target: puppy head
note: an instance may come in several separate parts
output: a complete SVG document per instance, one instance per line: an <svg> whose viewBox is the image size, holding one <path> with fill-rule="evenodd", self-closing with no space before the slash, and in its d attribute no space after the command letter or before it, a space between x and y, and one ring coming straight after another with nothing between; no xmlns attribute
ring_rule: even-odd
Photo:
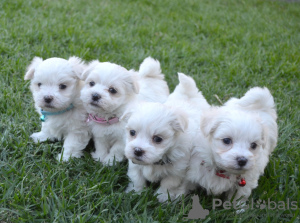
<svg viewBox="0 0 300 223"><path fill-rule="evenodd" d="M92 61L89 65L85 71L83 72L82 79L85 80L85 84L81 92L81 99L85 105L89 113L98 114L102 115L105 114L110 114L116 112L120 108L126 105L132 98L135 95L140 91L138 86L137 79L134 72L131 72L120 66L112 63L106 62L101 63L98 61Z"/></svg>
<svg viewBox="0 0 300 223"><path fill-rule="evenodd" d="M241 174L253 168L264 147L265 132L265 128L257 115L239 111L231 111L221 108L216 108L208 113L204 114L202 122L201 128L205 136L209 138L210 147L212 153L213 161L218 168L225 170L234 174Z"/></svg>
<svg viewBox="0 0 300 223"><path fill-rule="evenodd" d="M188 120L185 114L181 112L172 110L164 105L156 103L143 103L137 110L131 113L126 127L127 137L125 149L125 154L127 158L132 160L133 163L144 165L151 165L165 158L165 155L171 153L172 148L176 146L178 135L186 129L188 124Z"/></svg>
<svg viewBox="0 0 300 223"><path fill-rule="evenodd" d="M27 80L31 80L31 89L36 106L41 108L47 111L58 111L66 108L70 106L74 99L78 90L79 86L78 87L79 80L78 78L84 68L84 64L80 59L76 57L72 57L67 60L59 58L51 58L44 60L36 56L28 67L24 79Z"/></svg>

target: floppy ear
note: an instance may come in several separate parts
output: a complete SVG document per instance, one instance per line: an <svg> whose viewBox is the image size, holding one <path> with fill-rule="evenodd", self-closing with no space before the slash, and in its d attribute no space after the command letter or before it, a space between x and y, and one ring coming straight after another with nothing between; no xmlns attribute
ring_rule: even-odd
<svg viewBox="0 0 300 223"><path fill-rule="evenodd" d="M124 112L124 113L120 118L121 121L128 122L129 119L133 113L133 110L128 110Z"/></svg>
<svg viewBox="0 0 300 223"><path fill-rule="evenodd" d="M39 57L34 57L34 58L31 63L27 68L27 69L26 73L24 77L24 80L29 80L33 79L34 75L34 73L36 69L39 65L40 64L43 62L43 59Z"/></svg>
<svg viewBox="0 0 300 223"><path fill-rule="evenodd" d="M136 73L137 72L134 72L126 70L126 72L129 72L129 74L125 80L126 84L130 86L128 87L136 94L140 93L139 92L139 85L137 79L138 81L138 77Z"/></svg>
<svg viewBox="0 0 300 223"><path fill-rule="evenodd" d="M77 78L81 79L82 74L86 67L85 63L78 57L73 56L68 59L68 62L71 66L74 73Z"/></svg>
<svg viewBox="0 0 300 223"><path fill-rule="evenodd" d="M175 131L179 131L183 132L187 129L188 125L188 119L187 114L182 111L178 110L177 110L175 111L174 112L174 116L173 120L171 120L170 124Z"/></svg>
<svg viewBox="0 0 300 223"><path fill-rule="evenodd" d="M269 154L275 149L277 142L278 133L277 126L276 122L272 124L275 126L270 127L265 123L262 122L262 130L263 128L262 137L263 140L262 145L263 149L265 149L267 150Z"/></svg>
<svg viewBox="0 0 300 223"><path fill-rule="evenodd" d="M220 123L219 117L219 113L217 109L218 108L213 108L209 110L209 111L202 114L201 123L201 127L200 125L201 130L203 133L205 137L207 137L215 131Z"/></svg>
<svg viewBox="0 0 300 223"><path fill-rule="evenodd" d="M98 60L94 60L92 61L86 66L85 67L85 68L82 73L80 79L82 80L86 80L89 75L91 72L96 66L97 65L100 63Z"/></svg>

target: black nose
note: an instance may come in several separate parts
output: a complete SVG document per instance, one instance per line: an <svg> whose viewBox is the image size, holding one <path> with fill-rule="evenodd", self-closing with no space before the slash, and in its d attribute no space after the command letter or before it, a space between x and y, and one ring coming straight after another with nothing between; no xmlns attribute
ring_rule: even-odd
<svg viewBox="0 0 300 223"><path fill-rule="evenodd" d="M44 101L47 103L51 103L53 99L53 96L44 96Z"/></svg>
<svg viewBox="0 0 300 223"><path fill-rule="evenodd" d="M97 101L102 98L101 97L99 94L95 93L93 94L92 95L92 99L93 101Z"/></svg>
<svg viewBox="0 0 300 223"><path fill-rule="evenodd" d="M239 166L241 166L241 167L246 165L248 160L244 157L237 157L237 161Z"/></svg>
<svg viewBox="0 0 300 223"><path fill-rule="evenodd" d="M144 153L144 151L140 148L136 147L135 149L134 147L134 154L138 157L142 156Z"/></svg>

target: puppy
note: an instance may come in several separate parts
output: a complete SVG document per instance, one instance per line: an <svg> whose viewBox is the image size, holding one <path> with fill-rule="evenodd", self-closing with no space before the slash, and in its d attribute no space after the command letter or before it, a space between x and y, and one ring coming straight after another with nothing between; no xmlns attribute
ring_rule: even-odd
<svg viewBox="0 0 300 223"><path fill-rule="evenodd" d="M86 81L81 93L81 99L89 114L88 124L92 132L95 145L95 151L91 155L95 160L99 160L105 164L112 165L114 160L118 162L124 160L125 132L125 124L124 120L119 120L126 110L133 108L142 100L163 102L167 99L169 92L167 84L164 80L164 76L161 71L159 62L149 57L145 59L141 65L138 73L132 70L129 71L119 65L107 62L92 61L84 72L81 78Z"/></svg>
<svg viewBox="0 0 300 223"><path fill-rule="evenodd" d="M268 162L270 153L274 150L277 142L277 126L276 121L277 117L272 96L267 88L262 88L256 87L249 90L244 97L238 99L234 98L230 100L222 107L213 107L202 114L201 127L200 133L196 138L196 147L194 147L187 178L191 182L205 188L209 194L218 195L226 191L230 200L236 191L235 200L242 198L241 202L244 203L250 195L252 190L258 185L259 176L263 174L265 168Z"/></svg>
<svg viewBox="0 0 300 223"><path fill-rule="evenodd" d="M160 182L160 187L157 192L159 201L162 202L168 200L168 192L172 200L187 192L186 184L184 180L190 158L191 150L193 146L193 139L199 130L199 111L193 107L197 104L197 108L207 109L209 106L206 101L198 90L193 79L184 75L179 73L179 78L180 82L165 104L153 103L142 103L131 113L126 114L124 118L128 118L128 123L126 127L127 137L125 150L125 154L129 161L128 175L131 181L127 189L127 193L132 190L140 192L146 184L146 181L155 182Z"/></svg>
<svg viewBox="0 0 300 223"><path fill-rule="evenodd" d="M82 151L89 141L91 137L88 131L88 128L85 122L86 118L86 112L79 98L82 83L78 78L84 69L84 64L78 57L72 57L67 60L59 58L51 58L44 60L38 57L35 57L29 66L25 75L25 80L31 80L30 88L32 92L37 112L41 115L42 127L41 131L31 135L31 138L37 143L38 141L42 142L47 140L64 139L64 148L63 155L59 154L58 158L65 161L71 157L79 157L82 155Z"/></svg>

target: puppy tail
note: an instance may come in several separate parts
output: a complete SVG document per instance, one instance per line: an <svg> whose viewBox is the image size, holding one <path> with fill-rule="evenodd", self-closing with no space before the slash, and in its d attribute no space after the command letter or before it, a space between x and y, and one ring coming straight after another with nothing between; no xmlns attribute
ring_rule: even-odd
<svg viewBox="0 0 300 223"><path fill-rule="evenodd" d="M249 90L244 96L239 99L233 99L229 100L226 104L238 104L240 107L245 108L248 110L257 110L264 111L270 113L271 111L275 111L275 105L273 97L270 92L266 87L262 88L258 87L254 87Z"/></svg>
<svg viewBox="0 0 300 223"><path fill-rule="evenodd" d="M160 79L164 79L164 75L161 72L160 62L159 61L154 59L150 57L147 57L142 63L140 66L139 71L139 75L144 78L151 78Z"/></svg>
<svg viewBox="0 0 300 223"><path fill-rule="evenodd" d="M193 78L190 77L182 73L178 73L178 75L179 83L174 91L174 92L178 91L179 93L188 97L189 98L198 97L199 91Z"/></svg>
<svg viewBox="0 0 300 223"><path fill-rule="evenodd" d="M173 92L169 97L168 99L169 101L176 100L182 100L189 101L195 105L193 106L195 106L202 109L210 107L206 100L199 89L198 89L196 84L193 78L186 75L182 73L178 73L179 84L178 84Z"/></svg>

